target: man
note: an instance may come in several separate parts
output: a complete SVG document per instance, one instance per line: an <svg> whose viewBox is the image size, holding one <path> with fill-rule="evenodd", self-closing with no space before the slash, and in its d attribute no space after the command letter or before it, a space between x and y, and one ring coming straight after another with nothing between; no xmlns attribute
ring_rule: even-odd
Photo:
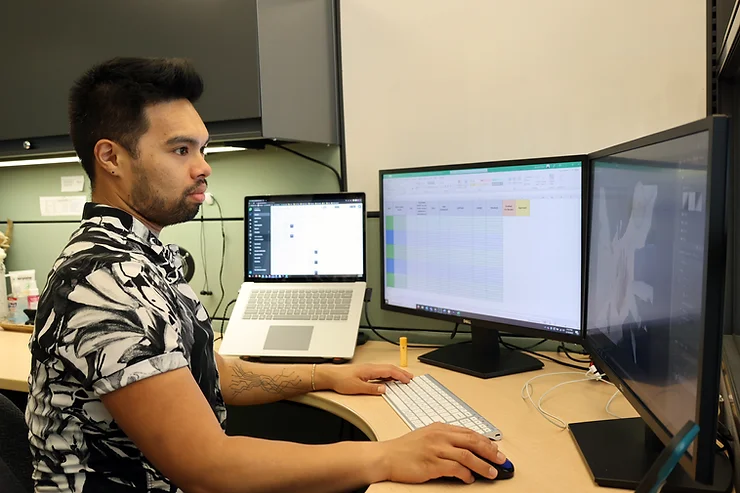
<svg viewBox="0 0 740 493"><path fill-rule="evenodd" d="M92 68L77 81L70 96L70 121L73 143L92 184L92 202L85 205L82 223L54 265L39 305L34 335L31 340L32 364L27 412L37 492L160 492L343 491L384 480L419 482L442 476L456 476L471 483L471 469L491 479L497 474L481 457L500 463L506 460L492 441L465 429L437 424L388 442L351 442L316 446L225 435L225 404L246 405L270 402L313 390L328 389L350 394L381 394L385 386L370 381L391 378L407 383L412 376L396 367L381 365L312 366L300 365L281 367L224 359L213 351L213 334L208 315L183 277L178 256L157 238L162 227L194 218L203 199L211 169L203 157L209 134L193 105L203 91L201 77L182 59L115 59Z"/></svg>

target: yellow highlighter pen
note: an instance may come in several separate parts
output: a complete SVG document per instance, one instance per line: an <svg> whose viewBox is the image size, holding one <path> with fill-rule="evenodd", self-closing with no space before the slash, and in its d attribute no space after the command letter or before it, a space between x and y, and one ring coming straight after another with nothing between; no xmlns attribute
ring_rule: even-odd
<svg viewBox="0 0 740 493"><path fill-rule="evenodd" d="M400 337L399 341L400 351L400 367L407 367L408 362L407 355L407 337Z"/></svg>

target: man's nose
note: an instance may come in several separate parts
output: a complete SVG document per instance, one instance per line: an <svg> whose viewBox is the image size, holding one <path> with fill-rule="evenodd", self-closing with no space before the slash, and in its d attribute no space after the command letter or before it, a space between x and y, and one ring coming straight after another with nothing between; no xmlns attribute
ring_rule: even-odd
<svg viewBox="0 0 740 493"><path fill-rule="evenodd" d="M194 178L201 177L207 177L211 175L212 169L206 160L205 157L201 155L199 160L197 164L194 168Z"/></svg>

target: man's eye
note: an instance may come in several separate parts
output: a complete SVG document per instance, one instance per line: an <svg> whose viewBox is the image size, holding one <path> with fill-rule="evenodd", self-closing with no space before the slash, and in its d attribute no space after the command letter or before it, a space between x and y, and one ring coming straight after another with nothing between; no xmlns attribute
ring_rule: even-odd
<svg viewBox="0 0 740 493"><path fill-rule="evenodd" d="M182 156L187 155L188 151L188 148L186 147L180 147L182 148L177 148L174 152L179 155Z"/></svg>
<svg viewBox="0 0 740 493"><path fill-rule="evenodd" d="M203 157L204 156L206 155L207 149L205 146L200 149L200 152Z"/></svg>

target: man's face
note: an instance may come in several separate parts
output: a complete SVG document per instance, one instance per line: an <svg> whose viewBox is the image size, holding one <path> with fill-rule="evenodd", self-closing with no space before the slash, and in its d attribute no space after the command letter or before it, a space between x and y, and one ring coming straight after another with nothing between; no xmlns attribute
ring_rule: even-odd
<svg viewBox="0 0 740 493"><path fill-rule="evenodd" d="M211 168L205 161L203 152L209 138L207 130L193 105L186 99L148 106L144 111L149 123L149 130L140 137L138 144L138 158L132 160L130 170L129 204L136 212L149 221L161 227L188 221L196 216L203 201L207 185L206 178L211 174Z"/></svg>

